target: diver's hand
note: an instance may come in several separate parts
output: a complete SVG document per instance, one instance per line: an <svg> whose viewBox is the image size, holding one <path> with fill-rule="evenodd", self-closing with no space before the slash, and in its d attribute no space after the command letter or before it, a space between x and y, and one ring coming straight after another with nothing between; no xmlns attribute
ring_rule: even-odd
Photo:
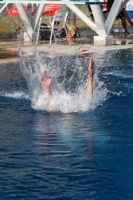
<svg viewBox="0 0 133 200"><path fill-rule="evenodd" d="M44 72L40 74L40 82L41 82L43 86L46 91L49 91L52 83L52 77L47 75L47 73L45 70Z"/></svg>

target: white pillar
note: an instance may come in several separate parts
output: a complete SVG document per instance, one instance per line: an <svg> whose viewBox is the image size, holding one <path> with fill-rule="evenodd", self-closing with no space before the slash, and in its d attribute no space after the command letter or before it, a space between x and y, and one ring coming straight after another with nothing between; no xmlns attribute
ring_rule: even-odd
<svg viewBox="0 0 133 200"><path fill-rule="evenodd" d="M26 12L23 5L18 3L19 4L15 4L15 5L17 8L23 23L25 26L27 33L24 34L24 38L25 36L24 40L27 41L31 41L32 40L32 36L34 32L30 21Z"/></svg>
<svg viewBox="0 0 133 200"><path fill-rule="evenodd" d="M91 5L92 12L94 17L95 22L98 29L97 31L98 35L99 36L94 36L94 45L100 46L103 45L101 46L112 45L113 43L113 36L108 36L105 28L105 18L103 14L102 9L100 5ZM90 2L98 2L98 0L90 0Z"/></svg>
<svg viewBox="0 0 133 200"><path fill-rule="evenodd" d="M33 31L34 29L34 32L36 28L38 23L39 23L40 18L42 14L45 7L45 4L42 4L38 5L37 11L36 11L34 16L32 20Z"/></svg>
<svg viewBox="0 0 133 200"><path fill-rule="evenodd" d="M119 10L120 12L129 0L124 0L122 3L121 7L120 5L120 10Z"/></svg>
<svg viewBox="0 0 133 200"><path fill-rule="evenodd" d="M94 17L95 23L97 27L98 30L97 31L98 35L102 35L100 34L105 35L106 35L105 27L104 23L105 19L103 14L102 9L100 5L91 5L92 12ZM98 0L90 0L90 2L98 2Z"/></svg>
<svg viewBox="0 0 133 200"><path fill-rule="evenodd" d="M108 16L105 22L105 26L106 32L108 35L109 33L116 18L116 17L119 13L123 6L123 4L122 0L115 0L110 11Z"/></svg>
<svg viewBox="0 0 133 200"><path fill-rule="evenodd" d="M67 8L68 7L81 19L94 31L97 32L97 27L94 22L93 22L79 9L74 5L71 5L67 4Z"/></svg>
<svg viewBox="0 0 133 200"><path fill-rule="evenodd" d="M7 4L0 4L0 18L4 17L6 13L10 8L13 4L9 4L5 3Z"/></svg>

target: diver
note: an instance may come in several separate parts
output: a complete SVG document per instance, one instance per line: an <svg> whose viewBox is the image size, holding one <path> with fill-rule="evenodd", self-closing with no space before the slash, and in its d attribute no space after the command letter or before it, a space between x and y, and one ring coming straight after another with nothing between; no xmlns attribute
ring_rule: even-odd
<svg viewBox="0 0 133 200"><path fill-rule="evenodd" d="M49 112L53 111L50 108L50 101L52 93L51 89L52 81L52 77L46 74L48 73L45 71L43 72L41 72L40 75L40 81L43 86L45 91L47 95L47 105L46 110ZM85 94L85 98L88 99L93 93L93 77L95 73L95 68L93 59L91 56L88 68L88 77L86 89Z"/></svg>

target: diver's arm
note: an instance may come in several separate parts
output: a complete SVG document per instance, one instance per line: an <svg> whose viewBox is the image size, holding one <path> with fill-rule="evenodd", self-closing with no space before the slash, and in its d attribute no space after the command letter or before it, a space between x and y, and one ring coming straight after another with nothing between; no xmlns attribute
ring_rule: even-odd
<svg viewBox="0 0 133 200"><path fill-rule="evenodd" d="M46 92L46 110L47 110L47 112L51 112L51 109L50 106L51 106L51 89L48 89L44 91ZM45 89L45 88L44 88Z"/></svg>
<svg viewBox="0 0 133 200"><path fill-rule="evenodd" d="M85 97L88 98L89 96L93 94L93 76L88 75L88 79L87 84Z"/></svg>
<svg viewBox="0 0 133 200"><path fill-rule="evenodd" d="M46 104L47 102L46 109L49 113L50 112L51 112L50 106L51 102L51 88L52 80L51 76L47 76L47 74L48 73L44 72L40 74L40 81L42 84L46 93L46 102L47 100Z"/></svg>
<svg viewBox="0 0 133 200"><path fill-rule="evenodd" d="M88 77L86 89L85 97L87 98L91 95L93 94L93 78L95 71L94 62L92 57L91 56L90 61L88 68L88 74L89 72Z"/></svg>

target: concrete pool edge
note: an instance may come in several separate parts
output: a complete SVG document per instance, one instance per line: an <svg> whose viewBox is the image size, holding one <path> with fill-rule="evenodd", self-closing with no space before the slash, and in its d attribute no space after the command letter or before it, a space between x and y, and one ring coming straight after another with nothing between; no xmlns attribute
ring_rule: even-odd
<svg viewBox="0 0 133 200"><path fill-rule="evenodd" d="M95 46L88 44L73 44L69 46L70 45L57 45L53 44L51 48L49 48L49 45L45 43L37 46L37 50L43 54L45 58L46 57L49 57L53 55L54 55L54 57L70 55L75 55L78 53L79 55L83 55L91 53L91 54L95 52L96 53L105 53L106 51L110 51L126 49L131 49L133 48L133 44L124 45L120 45L102 46ZM24 54L33 55L34 55L34 46L30 45L24 45L26 46L22 46L21 49ZM16 62L20 61L20 58L18 57L11 57L13 58L8 58L0 59L0 63L2 64L7 63ZM10 47L8 44L7 48L5 45L4 49L9 50L18 51L18 48L14 46L11 45Z"/></svg>

